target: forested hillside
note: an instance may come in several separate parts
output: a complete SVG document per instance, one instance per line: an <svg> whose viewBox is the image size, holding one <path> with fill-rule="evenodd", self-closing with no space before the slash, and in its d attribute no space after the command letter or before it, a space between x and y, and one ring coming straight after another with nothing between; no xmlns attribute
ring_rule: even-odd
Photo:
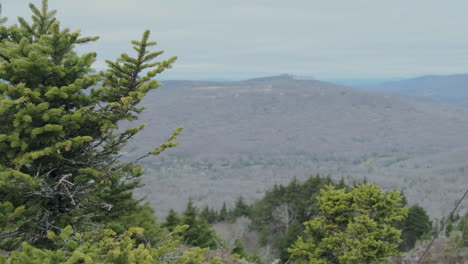
<svg viewBox="0 0 468 264"><path fill-rule="evenodd" d="M220 83L187 81L166 81L158 92L150 95L142 102L148 109L142 115L141 121L148 123L140 137L130 142L126 150L131 158L138 156L149 142L158 142L174 127L183 125L185 129L180 138L180 146L167 152L165 156L147 163L144 181L146 185L140 193L146 195L162 217L172 208L182 211L189 196L200 206L206 204L220 209L223 200L232 206L240 194L250 202L262 196L264 192L275 184L286 183L295 177L302 181L311 174L330 175L335 181L343 177L347 184L365 179L377 183L387 190L394 188L404 191L410 204L418 203L427 208L432 217L441 218L462 190L465 179L467 147L459 142L464 142L468 128L468 109L392 95L370 93L314 80L300 80L288 75L237 82Z"/></svg>

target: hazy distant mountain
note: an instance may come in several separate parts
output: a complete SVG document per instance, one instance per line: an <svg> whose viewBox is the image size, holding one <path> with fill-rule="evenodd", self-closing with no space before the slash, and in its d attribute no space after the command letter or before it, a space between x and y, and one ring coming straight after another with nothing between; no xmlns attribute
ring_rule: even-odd
<svg viewBox="0 0 468 264"><path fill-rule="evenodd" d="M443 102L459 104L468 106L468 74L460 74L458 75L436 76L438 75L425 76L417 78L404 80L389 82L377 85L358 85L352 86L358 88L362 88L366 90L387 92L419 97L423 97L429 99Z"/></svg>
<svg viewBox="0 0 468 264"><path fill-rule="evenodd" d="M293 178L304 179L310 175L318 173L337 179L342 177L349 182L366 180L380 184L386 189L395 188L404 190L410 202L417 202L428 208L435 217L445 213L466 186L468 167L468 146L466 138L468 129L468 109L449 105L402 97L397 95L371 93L314 80L299 80L286 75L235 82L167 81L162 88L149 94L143 103L147 108L140 121L150 125L128 146L128 156L136 156L155 146L169 136L172 130L181 125L186 128L180 138L181 145L147 161L146 185L139 193L145 194L161 216L171 207L181 210L190 196L199 204L207 204L218 207L225 201L230 205L240 194L249 200L259 198L266 189L277 183L287 183Z"/></svg>

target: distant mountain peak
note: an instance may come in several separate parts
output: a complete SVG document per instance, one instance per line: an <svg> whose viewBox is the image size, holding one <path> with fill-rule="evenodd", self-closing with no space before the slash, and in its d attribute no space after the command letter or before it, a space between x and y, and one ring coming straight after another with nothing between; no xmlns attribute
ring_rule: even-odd
<svg viewBox="0 0 468 264"><path fill-rule="evenodd" d="M367 90L382 92L393 93L414 97L418 97L435 101L468 106L468 74L454 74L452 75L427 75L414 78L388 82L372 86L360 87Z"/></svg>
<svg viewBox="0 0 468 264"><path fill-rule="evenodd" d="M260 82L267 81L275 81L290 80L294 80L295 78L295 76L291 74L281 74L279 75L271 76L255 78L246 80L249 81Z"/></svg>

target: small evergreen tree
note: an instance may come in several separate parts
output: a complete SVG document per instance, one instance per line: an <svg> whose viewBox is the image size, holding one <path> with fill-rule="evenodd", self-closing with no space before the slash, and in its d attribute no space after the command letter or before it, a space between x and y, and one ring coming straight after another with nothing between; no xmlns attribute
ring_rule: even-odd
<svg viewBox="0 0 468 264"><path fill-rule="evenodd" d="M303 233L303 227L302 223L317 215L319 210L317 205L316 198L321 189L332 182L329 177L322 177L319 175L313 175L304 182L300 183L294 178L287 186L280 185L276 185L269 191L267 191L264 197L250 206L250 216L252 220L252 227L261 233L261 243L266 244L268 243L274 246L279 253L282 260L286 262L289 256L287 249L298 239L296 238Z"/></svg>
<svg viewBox="0 0 468 264"><path fill-rule="evenodd" d="M335 189L332 185L321 191L317 199L320 210L320 215L312 220L305 222L305 238L299 238L295 244L289 250L294 263L317 263L328 264L337 263L342 264L389 263L388 257L397 253L397 247L400 241L401 231L393 227L395 222L403 220L408 211L402 204L402 197L397 191L392 191L386 194L382 193L379 186L371 184L360 184L353 187L351 191L347 192L343 189Z"/></svg>
<svg viewBox="0 0 468 264"><path fill-rule="evenodd" d="M288 230L284 235L279 237L276 244L275 245L278 250L279 248L279 256L281 260L285 263L287 262L290 256L288 250L293 244L297 241L298 237L302 236L303 232L304 231L303 226L299 221L295 220L290 224L290 226Z"/></svg>
<svg viewBox="0 0 468 264"><path fill-rule="evenodd" d="M219 210L218 221L223 221L227 220L228 216L228 212L227 207L225 202L224 202L222 207L220 211Z"/></svg>
<svg viewBox="0 0 468 264"><path fill-rule="evenodd" d="M338 189L346 188L347 186L345 183L343 176L342 178L341 176L340 180L336 186L337 190Z"/></svg>
<svg viewBox="0 0 468 264"><path fill-rule="evenodd" d="M459 219L457 227L457 230L461 232L461 235L459 245L460 248L468 248L468 213L465 213L465 215Z"/></svg>
<svg viewBox="0 0 468 264"><path fill-rule="evenodd" d="M451 233L454 229L454 226L452 218L449 218L446 225L445 232L445 237L449 238Z"/></svg>
<svg viewBox="0 0 468 264"><path fill-rule="evenodd" d="M245 203L244 198L241 196L239 196L239 197L236 201L234 209L230 212L230 218L233 219L243 216L249 216L250 214L250 209L249 205Z"/></svg>
<svg viewBox="0 0 468 264"><path fill-rule="evenodd" d="M421 206L417 205L412 205L409 209L407 216L398 227L400 227L402 231L402 242L399 247L401 251L407 251L411 249L415 246L417 240L421 238L424 234L429 233L432 229L432 224L428 215L426 211Z"/></svg>
<svg viewBox="0 0 468 264"><path fill-rule="evenodd" d="M192 200L190 199L187 205L186 209L183 214L182 223L184 225L188 225L189 227L183 235L183 238L186 244L194 246L214 248L217 246L216 241L218 240L214 232L210 227L206 220L199 217L198 209L194 205Z"/></svg>
<svg viewBox="0 0 468 264"><path fill-rule="evenodd" d="M216 210L212 208L209 209L208 220L207 218L208 223L212 224L216 222L218 218L218 216Z"/></svg>
<svg viewBox="0 0 468 264"><path fill-rule="evenodd" d="M170 210L165 220L166 220L164 224L163 223L163 227L167 228L169 232L170 231L171 232L175 230L178 225L179 227L182 223L182 220L177 213L172 209L170 209Z"/></svg>
<svg viewBox="0 0 468 264"><path fill-rule="evenodd" d="M440 230L439 221L437 221L437 218L434 222L433 229L432 227L431 234L433 238L438 238L439 234L439 228Z"/></svg>
<svg viewBox="0 0 468 264"><path fill-rule="evenodd" d="M235 254L242 258L244 258L248 256L247 252L246 251L245 246L241 239L237 238L236 239L234 243L233 247L231 251L231 254Z"/></svg>
<svg viewBox="0 0 468 264"><path fill-rule="evenodd" d="M211 208L210 208L207 206L206 205L200 213L200 218L204 219L206 221L210 224L216 222L217 218L216 212Z"/></svg>

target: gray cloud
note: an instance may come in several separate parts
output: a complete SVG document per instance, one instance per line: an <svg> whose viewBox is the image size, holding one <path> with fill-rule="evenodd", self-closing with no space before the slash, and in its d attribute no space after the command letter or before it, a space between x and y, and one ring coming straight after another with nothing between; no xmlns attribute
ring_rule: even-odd
<svg viewBox="0 0 468 264"><path fill-rule="evenodd" d="M58 9L62 25L81 29L84 34L101 36L100 41L82 49L96 49L99 54L100 66L105 59L116 58L120 52L131 52L129 41L138 38L145 28L152 29L153 37L167 54L179 56L179 60L173 69L163 76L167 78L208 78L212 77L239 78L282 73L286 72L323 78L346 77L400 77L436 73L455 73L468 72L468 18L466 14L468 2L459 0L446 1L434 0L400 0L386 1L364 0L345 1L341 0L315 1L295 0L287 1L241 0L237 1L203 0L198 1L188 0L83 0L79 1L63 0L49 0L51 8ZM10 1L3 2L4 13L12 22L17 15L29 15L26 1Z"/></svg>

